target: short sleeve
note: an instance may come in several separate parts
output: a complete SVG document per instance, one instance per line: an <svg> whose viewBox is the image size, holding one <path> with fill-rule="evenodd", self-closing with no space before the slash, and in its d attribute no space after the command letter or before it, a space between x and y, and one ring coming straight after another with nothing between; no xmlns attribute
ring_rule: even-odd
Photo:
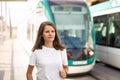
<svg viewBox="0 0 120 80"><path fill-rule="evenodd" d="M68 62L66 49L65 48L62 52L62 64L64 65L68 65Z"/></svg>
<svg viewBox="0 0 120 80"><path fill-rule="evenodd" d="M37 52L33 52L30 57L29 64L30 65L35 66L36 64L36 57L35 53Z"/></svg>

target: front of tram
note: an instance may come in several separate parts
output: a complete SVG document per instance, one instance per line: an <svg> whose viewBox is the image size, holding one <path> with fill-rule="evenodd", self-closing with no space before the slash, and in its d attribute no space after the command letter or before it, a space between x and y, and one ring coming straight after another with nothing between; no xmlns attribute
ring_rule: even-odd
<svg viewBox="0 0 120 80"><path fill-rule="evenodd" d="M58 32L63 43L66 45L67 49L68 62L69 66L69 70L68 74L81 73L87 72L91 69L93 68L94 64L94 58L95 60L94 51L94 42L92 38L91 27L90 20L91 22L90 17L88 9L85 3L86 2L80 1L66 1L62 0L60 1L50 0L49 3L52 14L52 15L54 19L53 19L56 25Z"/></svg>

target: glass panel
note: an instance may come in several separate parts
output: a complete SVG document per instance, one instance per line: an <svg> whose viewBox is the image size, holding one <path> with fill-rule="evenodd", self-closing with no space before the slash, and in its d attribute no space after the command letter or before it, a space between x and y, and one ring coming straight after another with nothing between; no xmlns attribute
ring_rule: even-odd
<svg viewBox="0 0 120 80"><path fill-rule="evenodd" d="M110 28L109 29L109 45L111 46L120 47L120 13L114 13L116 14L111 14L109 18L110 27L109 25Z"/></svg>
<svg viewBox="0 0 120 80"><path fill-rule="evenodd" d="M67 45L67 48L79 48L83 46L87 40L88 39L89 25L88 26L89 22L89 16L87 12L87 8L86 7L81 5L82 6L68 5L70 6L66 5L56 5L52 6L51 6L53 13L54 19L57 27L57 31L58 30L60 35L63 42L64 43ZM67 39L66 36L63 34L66 33L66 30L68 35ZM57 11L54 10L57 8ZM62 7L62 8L60 7L63 6ZM62 9L58 9L60 8ZM59 13L58 11L59 10Z"/></svg>
<svg viewBox="0 0 120 80"><path fill-rule="evenodd" d="M97 16L99 17L95 17L94 20L95 27L96 37L96 42L97 44L106 45L106 41L107 35L106 37L108 25L107 22L108 24L107 20L107 16Z"/></svg>

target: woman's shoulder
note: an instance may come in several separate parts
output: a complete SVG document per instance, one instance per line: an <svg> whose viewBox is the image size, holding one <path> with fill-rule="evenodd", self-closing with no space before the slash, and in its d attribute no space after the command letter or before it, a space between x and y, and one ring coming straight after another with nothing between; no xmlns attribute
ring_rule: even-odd
<svg viewBox="0 0 120 80"><path fill-rule="evenodd" d="M37 50L33 51L33 54L37 54L41 52L43 50L41 49L35 49Z"/></svg>
<svg viewBox="0 0 120 80"><path fill-rule="evenodd" d="M61 49L62 52L66 52L66 48L65 47L62 51Z"/></svg>

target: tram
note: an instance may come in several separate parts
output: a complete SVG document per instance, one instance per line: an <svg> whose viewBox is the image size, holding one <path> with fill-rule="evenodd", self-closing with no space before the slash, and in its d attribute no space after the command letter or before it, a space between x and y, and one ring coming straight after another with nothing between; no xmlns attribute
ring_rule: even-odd
<svg viewBox="0 0 120 80"><path fill-rule="evenodd" d="M27 37L33 37L28 39L30 39L34 42L36 40L34 40L38 29L41 22L46 21L46 20L49 21L53 22L56 26L58 32L60 36L61 40L66 46L67 50L67 54L68 60L69 70L68 74L84 73L88 72L93 69L93 68L95 64L96 55L95 50L95 36L93 22L91 15L90 9L89 8L84 0L42 0L38 2L37 8L32 18L31 19L33 20L28 22L29 25L28 26L27 33L28 31Z"/></svg>
<svg viewBox="0 0 120 80"><path fill-rule="evenodd" d="M95 5L91 6L91 10L94 22L96 37L96 55L97 55L96 57L97 61L100 61L112 66L120 69L120 61L119 63L120 59L120 1L118 0L111 0Z"/></svg>

